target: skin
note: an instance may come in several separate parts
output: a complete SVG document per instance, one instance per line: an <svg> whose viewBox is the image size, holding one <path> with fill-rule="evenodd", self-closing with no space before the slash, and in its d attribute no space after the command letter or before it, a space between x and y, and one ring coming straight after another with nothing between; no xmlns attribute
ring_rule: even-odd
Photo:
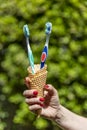
<svg viewBox="0 0 87 130"><path fill-rule="evenodd" d="M40 114L43 117L48 118L48 119L53 121L57 123L57 125L60 125L58 126L65 130L87 130L87 118L83 117L80 116L70 111L64 107L60 104L59 99L58 93L57 90L51 85L49 84L44 86L44 100L40 100L41 98L42 97L38 97L37 89L36 91L35 89L29 90L29 89L24 91L23 95L24 95L26 99L25 98L25 102L29 105L29 110L35 113L36 113L37 110L41 108L42 110ZM29 79L30 78L26 77L25 83L28 88L29 88Z"/></svg>

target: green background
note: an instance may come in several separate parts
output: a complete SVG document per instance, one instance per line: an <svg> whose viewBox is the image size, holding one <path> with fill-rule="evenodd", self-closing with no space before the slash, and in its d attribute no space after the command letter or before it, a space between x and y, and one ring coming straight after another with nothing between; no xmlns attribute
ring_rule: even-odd
<svg viewBox="0 0 87 130"><path fill-rule="evenodd" d="M45 23L49 21L52 22L53 26L52 33L50 38L49 49L49 54L46 62L48 66L48 71L47 82L53 85L58 91L60 97L60 101L62 105L63 105L72 111L83 116L87 116L87 0L53 0L49 1L45 0L0 0L0 130L42 130L49 130L47 129L56 130L60 130L60 128L54 123L43 118L39 118L38 120L35 120L35 115L30 112L27 105L25 103L25 99L22 94L26 87L24 83L24 79L27 75L27 68L29 64L27 56L27 51L24 34L23 33L23 25L28 24L30 31L30 42L34 57L35 63L40 63L40 58L42 50L44 46L46 37L45 34Z"/></svg>

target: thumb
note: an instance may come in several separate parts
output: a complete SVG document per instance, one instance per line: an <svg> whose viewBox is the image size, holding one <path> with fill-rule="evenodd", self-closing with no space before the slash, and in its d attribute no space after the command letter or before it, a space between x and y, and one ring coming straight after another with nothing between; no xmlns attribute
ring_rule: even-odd
<svg viewBox="0 0 87 130"><path fill-rule="evenodd" d="M50 84L48 84L44 86L44 90L49 91L47 92L51 95L55 95L58 94L56 89Z"/></svg>

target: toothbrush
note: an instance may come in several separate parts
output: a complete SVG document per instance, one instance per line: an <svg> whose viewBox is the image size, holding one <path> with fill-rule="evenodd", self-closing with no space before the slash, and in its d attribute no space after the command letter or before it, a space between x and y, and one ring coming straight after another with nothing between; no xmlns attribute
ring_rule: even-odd
<svg viewBox="0 0 87 130"><path fill-rule="evenodd" d="M31 48L30 49L29 38L30 35L27 23L25 26L24 24L23 30L26 40L27 47L28 53L28 58L30 65L32 69L32 74L36 73L35 72L34 67L34 60Z"/></svg>
<svg viewBox="0 0 87 130"><path fill-rule="evenodd" d="M40 69L44 67L46 59L48 55L48 48L49 40L52 29L52 23L48 22L46 24L45 34L46 32L46 42L44 48L42 52L41 57Z"/></svg>

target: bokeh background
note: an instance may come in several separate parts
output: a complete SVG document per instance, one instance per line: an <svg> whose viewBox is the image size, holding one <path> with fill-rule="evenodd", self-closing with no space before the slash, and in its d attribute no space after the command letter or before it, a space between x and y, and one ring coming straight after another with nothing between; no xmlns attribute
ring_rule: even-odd
<svg viewBox="0 0 87 130"><path fill-rule="evenodd" d="M52 22L53 26L52 33L50 39L49 50L49 54L46 62L48 66L48 72L47 83L53 84L58 91L60 97L60 101L62 105L63 105L72 111L83 116L87 116L87 0L48 0L50 1L44 0L0 0L0 130L29 130L49 130L47 129L56 130L61 130L56 124L46 119L40 118L37 120L35 120L35 115L30 112L27 105L25 103L25 99L22 94L26 87L24 84L24 79L27 74L27 68L29 64L27 56L27 51L24 34L23 33L23 25L28 24L30 31L30 42L34 57L35 63L40 63L40 58L42 50L44 46L46 37L45 34L45 23L49 21Z"/></svg>

